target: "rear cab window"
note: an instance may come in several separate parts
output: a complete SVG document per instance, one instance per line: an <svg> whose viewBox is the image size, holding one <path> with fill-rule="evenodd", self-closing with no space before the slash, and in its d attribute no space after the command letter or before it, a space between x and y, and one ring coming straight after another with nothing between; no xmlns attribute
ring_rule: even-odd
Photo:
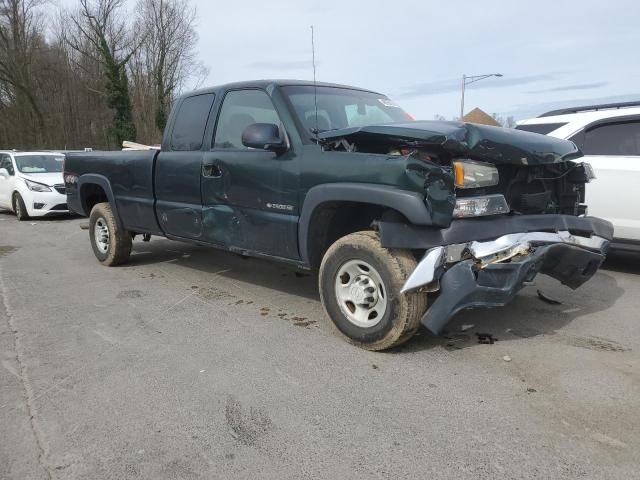
<svg viewBox="0 0 640 480"><path fill-rule="evenodd" d="M189 97L183 100L179 107L173 127L170 142L171 150L176 151L193 151L201 149L206 126L215 95L212 93L208 93Z"/></svg>

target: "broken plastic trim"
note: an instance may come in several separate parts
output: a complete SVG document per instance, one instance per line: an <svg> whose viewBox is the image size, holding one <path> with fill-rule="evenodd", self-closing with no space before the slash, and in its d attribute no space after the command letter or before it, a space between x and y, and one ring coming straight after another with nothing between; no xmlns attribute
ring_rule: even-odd
<svg viewBox="0 0 640 480"><path fill-rule="evenodd" d="M427 285L434 283L437 271L443 267L446 259L446 249L443 247L435 247L426 252L422 260L406 281L401 290L402 293ZM434 291L438 289L437 280L433 286L430 291Z"/></svg>
<svg viewBox="0 0 640 480"><path fill-rule="evenodd" d="M609 241L599 236L585 237L571 234L569 231L561 231L557 232L541 232L519 233L504 235L492 241L482 242L472 242L469 246L469 252L477 259L485 263L489 258L504 254L510 250L517 246L526 246L530 247L533 244L540 244L561 243L570 244L592 250L601 251Z"/></svg>
<svg viewBox="0 0 640 480"><path fill-rule="evenodd" d="M604 260L604 252L596 252L565 243L556 243L540 246L530 255L519 257L509 262L493 263L478 271L473 260L464 260L454 265L440 277L441 292L422 318L422 323L431 333L438 334L453 315L466 308L495 307L506 305L526 283L532 281L538 273L549 275L573 289L577 288L592 277Z"/></svg>
<svg viewBox="0 0 640 480"><path fill-rule="evenodd" d="M439 289L438 281L439 277L438 271L443 269L444 263L459 260L463 250L468 252L481 270L488 265L505 261L519 255L526 255L531 254L537 245L564 244L575 246L605 254L610 241L598 236L586 237L571 234L568 230L557 232L539 232L519 233L504 235L492 241L480 242L475 241L465 245L450 245L446 247L435 247L428 250L423 258L402 287L401 292L405 293L425 286L428 291L435 291Z"/></svg>

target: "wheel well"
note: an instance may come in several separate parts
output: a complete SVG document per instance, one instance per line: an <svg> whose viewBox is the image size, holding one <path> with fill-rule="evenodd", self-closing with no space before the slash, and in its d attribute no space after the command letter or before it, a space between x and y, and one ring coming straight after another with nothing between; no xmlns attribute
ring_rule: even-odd
<svg viewBox="0 0 640 480"><path fill-rule="evenodd" d="M315 268L319 266L326 251L335 241L344 236L359 231L373 229L372 225L375 220L394 218L398 221L408 222L405 216L395 210L379 205L358 202L336 201L334 202L326 202L320 205L314 210L309 223L309 229L307 237L308 252L310 265Z"/></svg>
<svg viewBox="0 0 640 480"><path fill-rule="evenodd" d="M87 216L90 214L92 209L96 204L109 201L105 191L100 185L96 184L85 184L81 186L80 196L81 202L84 211Z"/></svg>

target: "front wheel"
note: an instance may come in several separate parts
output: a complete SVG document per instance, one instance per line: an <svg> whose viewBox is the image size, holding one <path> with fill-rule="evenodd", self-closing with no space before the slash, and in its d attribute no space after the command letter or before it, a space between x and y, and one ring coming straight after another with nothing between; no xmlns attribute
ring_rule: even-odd
<svg viewBox="0 0 640 480"><path fill-rule="evenodd" d="M115 266L126 262L129 258L132 246L132 241L130 233L119 225L114 216L110 204L105 202L96 204L91 210L89 224L89 233L92 247L95 255L102 264L108 266Z"/></svg>
<svg viewBox="0 0 640 480"><path fill-rule="evenodd" d="M427 294L422 292L400 293L402 286L416 266L416 260L409 250L387 249L382 247L377 234L371 231L363 231L345 236L334 243L327 251L321 263L319 278L320 295L324 309L336 328L350 343L369 350L383 350L399 345L407 340L418 330L421 318L427 307Z"/></svg>
<svg viewBox="0 0 640 480"><path fill-rule="evenodd" d="M20 194L16 192L13 197L13 208L17 218L20 221L24 221L29 219L29 215L26 208L25 204Z"/></svg>

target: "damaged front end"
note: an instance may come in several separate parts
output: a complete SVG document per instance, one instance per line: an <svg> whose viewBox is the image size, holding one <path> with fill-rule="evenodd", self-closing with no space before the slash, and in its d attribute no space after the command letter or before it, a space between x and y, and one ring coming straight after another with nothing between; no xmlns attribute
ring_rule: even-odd
<svg viewBox="0 0 640 480"><path fill-rule="evenodd" d="M603 221L585 219L586 223L590 221L597 222L600 235L574 234L565 229L555 232L536 231L506 234L490 241L471 241L467 243L433 247L428 250L402 288L402 293L420 289L437 293L437 297L422 318L423 325L434 334L438 334L454 314L466 308L493 307L506 305L526 283L532 281L538 273L549 275L573 289L577 288L593 276L604 260L612 234L612 228Z"/></svg>
<svg viewBox="0 0 640 480"><path fill-rule="evenodd" d="M383 247L426 252L402 288L403 293L419 290L432 292L432 301L422 320L427 329L438 334L453 315L465 308L502 306L509 302L523 286L539 273L546 274L575 289L592 277L603 261L613 234L612 225L607 221L586 216L585 186L594 176L589 164L581 162L582 153L572 142L522 131L458 122L411 122L373 125L327 132L320 135L325 150L381 154L405 158L405 176L420 184L430 219L419 226L393 214L375 223Z"/></svg>
<svg viewBox="0 0 640 480"><path fill-rule="evenodd" d="M404 158L404 175L392 181L407 189L411 185L422 190L432 226L447 228L455 219L504 214L551 214L582 215L586 213L584 202L585 183L594 176L589 165L580 161L582 153L572 142L542 135L510 129L459 122L420 122L414 122L371 125L324 132L318 135L325 151L386 155L390 158Z"/></svg>

